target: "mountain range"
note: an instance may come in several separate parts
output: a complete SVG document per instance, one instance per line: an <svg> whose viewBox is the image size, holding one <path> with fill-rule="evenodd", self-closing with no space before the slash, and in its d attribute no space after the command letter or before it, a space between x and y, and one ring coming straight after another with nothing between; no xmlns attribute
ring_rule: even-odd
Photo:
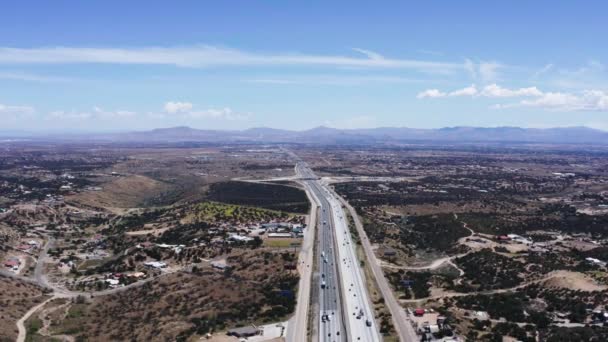
<svg viewBox="0 0 608 342"><path fill-rule="evenodd" d="M137 131L121 133L60 135L56 134L38 135L29 135L29 139L92 140L96 141L173 143L178 142L208 142L212 143L247 142L270 143L344 144L355 144L437 142L454 143L476 142L501 143L554 143L577 144L593 144L608 145L608 132L585 127L546 128L494 127L490 128L461 126L435 129L420 129L401 127L386 127L363 129L340 129L321 126L307 130L295 131L262 127L243 130L206 130L180 126L181 127L161 128L145 131ZM19 136L24 139L24 134ZM5 134L0 135L10 137Z"/></svg>

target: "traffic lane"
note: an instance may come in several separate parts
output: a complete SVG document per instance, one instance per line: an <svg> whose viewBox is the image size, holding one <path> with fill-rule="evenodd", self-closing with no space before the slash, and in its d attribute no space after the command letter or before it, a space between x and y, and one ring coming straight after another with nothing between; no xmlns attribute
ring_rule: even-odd
<svg viewBox="0 0 608 342"><path fill-rule="evenodd" d="M322 245L327 252L327 258L332 261L327 263L321 260L324 269L328 277L327 296L324 297L324 302L328 305L323 305L325 309L333 309L335 316L339 317L339 310L337 310L337 283L335 276L336 259L333 247L333 230L331 221L329 216L331 212L331 205L325 198L325 194L316 186L312 186L314 192L320 200L323 213L322 215L323 221L328 222L322 225L323 233L321 235ZM334 327L339 319L334 319L330 325L332 326L331 330L334 334L340 330ZM329 286L329 279L330 275L332 280ZM322 332L327 329L321 328Z"/></svg>
<svg viewBox="0 0 608 342"><path fill-rule="evenodd" d="M323 323L319 316L319 324L320 340L325 341L331 341L332 335L336 336L337 329L334 322ZM331 303L335 300L332 291L326 291L323 289L319 297L321 314L325 313L330 307ZM319 196L318 188L311 186L315 195L319 198L321 203L323 221L327 221L327 208L328 204L322 196ZM321 266L320 268L322 273L330 275L331 271L327 264L322 259L321 255L319 253L319 262ZM328 249L328 236L326 231L322 230L320 237L322 249ZM311 185L310 183L306 185ZM321 226L323 230L322 224Z"/></svg>
<svg viewBox="0 0 608 342"><path fill-rule="evenodd" d="M329 322L325 322L331 326L330 331L326 336L331 340L339 340L338 333L340 330L339 326L340 318L339 320L340 314L337 305L337 282L334 273L336 259L333 246L332 230L330 221L322 224L323 234L325 238L325 254L328 262L325 262L326 276L326 290L328 295L326 303L325 312L330 318ZM329 218L326 210L326 214L324 218L326 222Z"/></svg>
<svg viewBox="0 0 608 342"><path fill-rule="evenodd" d="M366 319L373 317L370 311L365 290L362 283L360 270L358 267L356 256L352 247L352 240L348 234L346 222L338 202L333 204L332 211L336 216L336 223L335 227L338 240L338 246L342 261L346 269L344 280L348 295L347 306L348 310L349 325L351 328L351 335L354 340L362 340L371 341L378 340L378 335L375 335L374 321L370 319L373 327L367 327L365 321L356 319L360 310L363 310Z"/></svg>
<svg viewBox="0 0 608 342"><path fill-rule="evenodd" d="M332 272L330 263L325 261L324 259L329 260L333 260L333 252L330 248L330 235L328 235L326 227L323 227L323 233L321 236L323 249L319 262L321 262L322 268L322 281L325 280L326 284L325 288L321 290L322 292L322 314L329 314L336 311L335 302L335 294L334 292ZM320 319L322 327L319 329L322 333L322 340L326 340L331 341L336 339L337 333L338 330L334 321L324 322Z"/></svg>
<svg viewBox="0 0 608 342"><path fill-rule="evenodd" d="M350 279L352 281L350 285L354 292L352 300L355 305L355 314L357 315L363 312L366 319L371 318L371 313L369 310L369 304L366 303L366 291L362 280L361 273L354 250L352 247L352 241L348 232L346 223L338 209L335 209L340 218L338 222L340 233L344 233L343 238L344 243L343 247L345 250L349 267L352 271ZM363 331L364 335L370 336L372 334L366 333L374 330L372 329L364 329L367 331Z"/></svg>
<svg viewBox="0 0 608 342"><path fill-rule="evenodd" d="M337 262L339 262L335 250L335 239L334 234L335 228L331 213L331 206L328 206L326 214L327 214L327 224L325 225L326 231L329 236L329 241L331 241L332 263L330 266L333 273L335 282L332 285L332 292L336 299L336 303L340 298L339 290L340 286L340 282L337 279L338 272L337 271ZM336 322L342 330L343 327L342 324L343 322L341 318L342 316L342 309L340 305L336 304L336 306L341 308L340 309L335 317ZM342 332L341 339L346 339L344 331L340 331Z"/></svg>
<svg viewBox="0 0 608 342"><path fill-rule="evenodd" d="M327 306L328 297L328 293L321 289L319 294L320 308L320 315L319 319L320 331L320 338L325 341L329 328L321 318L324 314ZM319 253L318 261L320 266L319 268L322 274L327 273L327 268L324 262L323 258L324 250L326 247L326 235L321 230L320 238L322 253ZM322 207L326 204L322 201ZM318 283L317 286L321 286ZM322 279L319 281L322 282Z"/></svg>
<svg viewBox="0 0 608 342"><path fill-rule="evenodd" d="M321 236L322 241L321 245L325 247L332 255L328 255L328 260L332 261L326 268L327 272L332 274L334 280L337 278L333 275L337 272L337 261L334 249L327 247L335 246L334 238L334 234L335 227L333 227L331 217L333 217L332 213L331 204L326 197L328 194L324 193L323 189L315 181L314 183L310 182L311 188L315 194L320 200L323 211L323 220L329 223L323 225L324 232ZM340 310L337 309L340 305L336 304L337 319L331 321L331 331L335 333L338 329L342 329L342 322L339 318ZM335 297L335 303L337 303L338 298L338 290L339 286L333 286L333 283L330 289L329 287L327 292L333 300ZM334 328L338 323L341 328ZM339 339L344 339L344 332ZM326 340L325 335L322 340ZM339 285L336 280L336 285ZM323 327L322 330L326 330Z"/></svg>

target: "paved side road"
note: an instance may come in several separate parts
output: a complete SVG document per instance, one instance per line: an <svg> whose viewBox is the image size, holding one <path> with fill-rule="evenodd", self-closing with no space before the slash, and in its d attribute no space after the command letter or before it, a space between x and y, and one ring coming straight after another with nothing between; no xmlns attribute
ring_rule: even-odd
<svg viewBox="0 0 608 342"><path fill-rule="evenodd" d="M345 200L338 196L353 218L357 230L370 268L387 305L392 317L393 323L401 341L418 341L419 339L415 332L406 315L404 310L397 300L384 275L365 232L362 224L354 208L348 204Z"/></svg>
<svg viewBox="0 0 608 342"><path fill-rule="evenodd" d="M311 294L311 282L314 258L313 257L313 251L315 234L317 223L317 213L319 206L319 201L314 194L305 187L311 206L308 225L306 229L305 236L301 248L298 266L300 277L295 315L289 321L286 337L286 342L306 342L307 338L309 305Z"/></svg>

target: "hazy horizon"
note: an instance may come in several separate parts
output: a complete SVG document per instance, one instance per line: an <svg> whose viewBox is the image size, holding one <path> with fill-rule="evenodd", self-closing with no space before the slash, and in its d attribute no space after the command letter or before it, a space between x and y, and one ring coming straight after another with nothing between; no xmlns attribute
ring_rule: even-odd
<svg viewBox="0 0 608 342"><path fill-rule="evenodd" d="M101 135L106 134L145 132L156 130L165 130L181 128L185 128L197 130L222 131L230 132L231 131L244 131L258 129L264 129L288 131L299 132L303 132L321 128L333 129L343 131L373 130L384 129L403 129L426 130L437 130L455 128L495 129L504 128L529 129L551 130L552 129L567 129L586 128L608 133L608 129L604 129L585 126L565 126L543 127L502 126L472 126L468 125L456 126L428 127L389 126L383 126L359 128L343 128L320 125L307 128L297 129L289 129L265 126L255 126L235 129L223 128L216 129L210 128L187 126L172 126L158 127L147 129L124 129L104 130L86 129L82 130L74 129L70 130L52 129L27 130L23 129L0 129L0 134L30 134L35 135L52 134L66 134L70 135L89 134Z"/></svg>

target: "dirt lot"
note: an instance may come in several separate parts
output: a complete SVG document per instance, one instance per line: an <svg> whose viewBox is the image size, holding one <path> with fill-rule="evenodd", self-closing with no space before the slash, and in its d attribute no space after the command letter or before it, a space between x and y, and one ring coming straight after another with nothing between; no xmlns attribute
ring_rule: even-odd
<svg viewBox="0 0 608 342"><path fill-rule="evenodd" d="M572 290L587 291L587 292L596 291L601 291L606 290L608 286L599 284L595 281L589 277L581 273L577 272L561 271L557 271L552 278L543 283L543 286L550 288L564 288Z"/></svg>
<svg viewBox="0 0 608 342"><path fill-rule="evenodd" d="M107 209L118 208L128 208L141 206L148 198L156 196L170 189L169 185L150 178L145 176L135 175L134 176L120 177L103 185L102 190L85 192L74 196L68 199L74 202L89 206Z"/></svg>

